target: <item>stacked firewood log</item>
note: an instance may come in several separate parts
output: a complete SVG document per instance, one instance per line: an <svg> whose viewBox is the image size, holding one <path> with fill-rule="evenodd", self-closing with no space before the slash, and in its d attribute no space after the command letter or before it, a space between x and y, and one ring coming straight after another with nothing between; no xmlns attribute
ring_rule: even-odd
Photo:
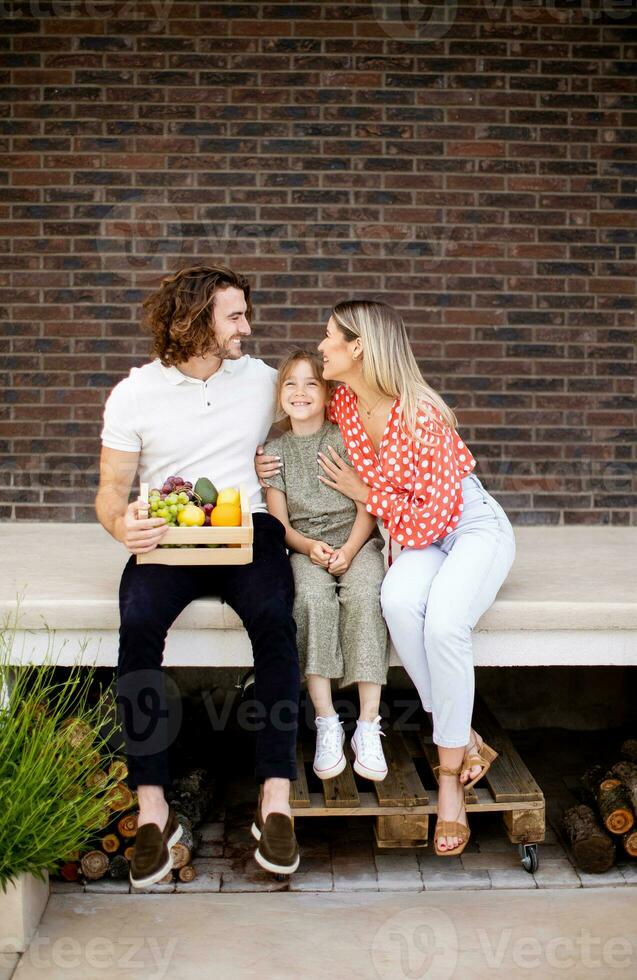
<svg viewBox="0 0 637 980"><path fill-rule="evenodd" d="M609 768L596 765L585 772L580 779L583 802L566 810L563 816L563 823L576 863L581 870L590 873L603 873L615 864L618 852L625 857L637 858L637 739L627 739L620 747L620 760Z"/></svg>
<svg viewBox="0 0 637 980"><path fill-rule="evenodd" d="M107 810L103 826L86 851L68 856L58 873L66 881L93 881L107 876L115 880L128 880L137 831L137 796L125 783L127 768L123 759L110 764L118 767L116 788L106 797ZM190 882L197 876L192 860L200 839L197 827L205 817L212 800L212 787L209 776L204 769L197 768L176 779L167 797L183 828L182 838L171 849L173 868L162 881L171 882L177 879L183 882ZM100 777L106 780L106 772Z"/></svg>

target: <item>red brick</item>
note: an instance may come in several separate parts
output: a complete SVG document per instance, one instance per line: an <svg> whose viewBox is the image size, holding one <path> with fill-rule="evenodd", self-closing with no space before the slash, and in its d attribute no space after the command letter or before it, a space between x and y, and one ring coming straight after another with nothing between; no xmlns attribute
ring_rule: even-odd
<svg viewBox="0 0 637 980"><path fill-rule="evenodd" d="M579 20L548 7L504 5L493 18L478 4L462 4L443 38L422 37L410 22L386 22L363 4L299 4L280 16L275 4L258 3L223 17L210 5L174 3L160 32L149 28L157 14L149 3L136 5L136 19L43 18L40 34L13 34L10 51L23 54L23 68L0 56L11 77L1 111L6 118L13 101L12 130L0 138L0 228L2 329L0 444L12 460L23 500L12 508L10 485L2 483L1 518L94 521L90 477L97 471L102 407L112 385L147 357L149 339L142 327L139 299L182 263L221 259L249 274L259 298L250 350L275 364L292 343L317 344L331 303L350 294L378 296L400 307L425 374L455 404L465 436L486 473L507 469L500 498L515 522L621 524L630 516L625 488L591 495L582 466L633 460L634 402L635 225L631 95L634 81L623 69L632 56L626 26ZM124 252L119 213L139 232L148 254ZM209 252L215 237L223 254ZM173 224L169 242L163 220Z"/></svg>

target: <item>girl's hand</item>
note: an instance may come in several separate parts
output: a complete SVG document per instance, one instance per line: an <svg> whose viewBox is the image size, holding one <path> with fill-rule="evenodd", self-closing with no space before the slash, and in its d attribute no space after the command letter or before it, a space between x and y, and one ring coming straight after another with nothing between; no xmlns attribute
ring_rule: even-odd
<svg viewBox="0 0 637 980"><path fill-rule="evenodd" d="M329 565L329 561L334 551L326 542L313 540L308 551L308 555L312 563L321 567L328 569Z"/></svg>
<svg viewBox="0 0 637 980"><path fill-rule="evenodd" d="M368 496L369 488L349 464L345 463L335 450L330 445L329 449L331 458L320 452L318 454L318 461L326 475L318 477L321 482L337 490L344 495L355 501L366 503Z"/></svg>
<svg viewBox="0 0 637 980"><path fill-rule="evenodd" d="M259 482L262 487L266 486L265 480L277 475L281 471L280 457L277 456L265 455L263 445L258 445L254 459L254 466Z"/></svg>
<svg viewBox="0 0 637 980"><path fill-rule="evenodd" d="M340 548L333 551L328 564L328 571L335 576L339 576L345 572L349 568L351 561L351 557L345 545Z"/></svg>

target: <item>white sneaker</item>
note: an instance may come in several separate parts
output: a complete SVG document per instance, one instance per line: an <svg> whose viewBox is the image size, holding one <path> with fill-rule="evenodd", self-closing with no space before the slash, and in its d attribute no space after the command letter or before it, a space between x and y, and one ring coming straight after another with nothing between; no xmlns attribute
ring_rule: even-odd
<svg viewBox="0 0 637 980"><path fill-rule="evenodd" d="M346 766L346 760L343 750L345 735L342 727L342 723L337 716L330 718L318 716L315 718L317 733L316 748L313 765L314 772L322 780L333 778L340 774Z"/></svg>
<svg viewBox="0 0 637 980"><path fill-rule="evenodd" d="M382 781L386 777L388 770L381 743L381 736L385 737L380 725L381 717L379 714L373 722L358 722L355 732L351 740L351 744L355 758L353 765L355 772L364 777L373 781Z"/></svg>

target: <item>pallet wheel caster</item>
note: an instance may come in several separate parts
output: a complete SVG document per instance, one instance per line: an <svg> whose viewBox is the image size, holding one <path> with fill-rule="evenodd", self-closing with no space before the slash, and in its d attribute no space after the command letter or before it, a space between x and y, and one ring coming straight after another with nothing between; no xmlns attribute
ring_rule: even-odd
<svg viewBox="0 0 637 980"><path fill-rule="evenodd" d="M250 688L254 686L255 681L254 670L251 668L240 677L235 685L235 689L239 690L242 698L246 697Z"/></svg>
<svg viewBox="0 0 637 980"><path fill-rule="evenodd" d="M537 871L539 865L537 844L519 844L518 849L522 866L524 870L531 874Z"/></svg>

